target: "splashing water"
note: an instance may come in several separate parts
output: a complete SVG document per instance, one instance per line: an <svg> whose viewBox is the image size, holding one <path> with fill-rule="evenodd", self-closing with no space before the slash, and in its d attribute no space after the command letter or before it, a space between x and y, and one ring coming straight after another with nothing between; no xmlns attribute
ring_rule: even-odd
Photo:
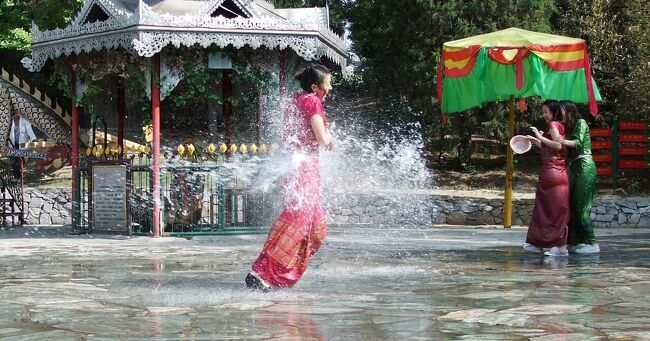
<svg viewBox="0 0 650 341"><path fill-rule="evenodd" d="M320 173L323 205L335 201L340 194L356 196L356 193L378 193L389 202L398 203L411 193L431 188L431 173L422 154L424 146L420 125L416 123L399 124L383 129L366 122L356 123L363 121L362 114L348 109L334 109L328 116L330 123L328 127L334 139L334 149L330 151L320 150ZM218 167L204 170L187 172L187 180L169 189L171 193L184 191L184 183L192 183L198 186L207 181L205 177L196 181L191 180L199 173L205 174L228 187L246 187L252 192L265 193L266 198L277 198L266 204L276 208L281 204L307 202L298 189L303 184L297 184L297 169L306 156L293 151L292 142L295 137L285 134L302 123L288 120L285 109L294 103L286 103L269 109L267 116L266 136L271 152L267 155L236 154ZM391 214L391 208L383 214L399 216L398 221L408 220L400 217L407 215L413 223L424 222L425 216L420 217L422 212L406 212L400 209ZM205 203L209 202L209 190L197 188L192 191ZM168 160L167 165L175 166L189 162L180 160ZM205 161L203 165L210 165L212 161ZM411 203L416 197L406 199ZM275 217L264 217L267 221Z"/></svg>
<svg viewBox="0 0 650 341"><path fill-rule="evenodd" d="M385 191L421 189L430 187L431 174L422 155L423 144L419 124L415 123L402 126L391 127L389 131L383 131L370 127L356 124L339 127L332 123L331 131L335 139L335 149L330 152L321 153L321 163L324 188L337 192L350 191Z"/></svg>
<svg viewBox="0 0 650 341"><path fill-rule="evenodd" d="M424 144L419 123L411 123L393 126L388 129L381 129L367 123L344 122L340 124L332 120L328 128L334 139L334 148L330 151L320 150L321 183L324 192L342 193L340 192L406 191L431 188L431 173L422 154ZM248 183L257 190L270 191L279 186L286 190L291 187L291 182L284 181L287 175L297 168L301 160L300 155L278 146L287 146L287 136L275 131L270 134L277 140L273 143L277 151L265 158L251 159L243 163L236 162L229 166L243 177L247 177ZM289 122L277 111L269 116L273 119L270 126L280 130L287 126L296 127L296 122ZM346 113L346 116L356 117L355 113Z"/></svg>

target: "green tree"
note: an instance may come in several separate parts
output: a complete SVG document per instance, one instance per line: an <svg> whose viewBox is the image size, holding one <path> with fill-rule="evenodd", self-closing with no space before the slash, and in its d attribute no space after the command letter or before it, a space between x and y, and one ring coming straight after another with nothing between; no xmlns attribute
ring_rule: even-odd
<svg viewBox="0 0 650 341"><path fill-rule="evenodd" d="M49 78L51 71L49 63L40 73L30 73L22 67L20 60L24 57L29 55L31 43L31 25L33 21L41 30L63 27L71 20L73 15L78 11L83 3L83 0L0 0L0 66L22 79L28 80L30 84L42 89L52 98L67 106L68 100L56 87L50 85Z"/></svg>
<svg viewBox="0 0 650 341"><path fill-rule="evenodd" d="M562 34L581 37L587 41L594 75L605 101L605 117L616 115L623 118L633 118L648 119L650 110L650 75L650 55L648 51L650 47L650 3L645 0L584 0L578 1L558 0L558 12L554 22L555 29Z"/></svg>
<svg viewBox="0 0 650 341"><path fill-rule="evenodd" d="M17 50L23 52L29 51L31 40L30 31L32 21L41 29L51 29L64 26L71 20L73 15L78 11L83 3L83 0L0 0L0 49Z"/></svg>
<svg viewBox="0 0 650 341"><path fill-rule="evenodd" d="M368 87L376 89L378 95L388 101L407 104L415 110L395 112L385 120L392 120L395 115L401 115L420 120L430 138L434 149L443 148L439 143L447 133L460 138L453 143L458 144L459 165L469 164L469 136L483 128L492 129L505 126L492 121L496 118L505 121L504 112L499 106L490 106L467 113L450 115L450 124L443 127L434 124L439 115L439 109L435 96L435 82L439 57L444 42L515 26L520 28L543 32L552 32L550 19L555 9L554 0L529 0L521 1L491 0L443 1L421 0L383 1L368 0L345 3L346 16L350 24L351 35L355 50L362 58L364 65L364 79ZM422 113L415 117L414 113Z"/></svg>

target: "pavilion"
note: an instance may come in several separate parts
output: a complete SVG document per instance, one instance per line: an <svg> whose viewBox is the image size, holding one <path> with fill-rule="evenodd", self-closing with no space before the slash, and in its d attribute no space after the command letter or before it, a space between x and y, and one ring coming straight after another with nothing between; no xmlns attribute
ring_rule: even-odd
<svg viewBox="0 0 650 341"><path fill-rule="evenodd" d="M87 67L88 59L83 57L91 54L110 55L110 52L123 51L131 57L126 61L146 61L147 67L141 69L148 75L153 133L152 147L153 199L153 237L161 234L160 145L160 112L161 90L173 88L178 81L177 77L161 77L161 68L165 70L164 52L182 47L221 48L231 46L237 49L248 47L258 52L261 57L274 60L265 67L277 67L281 96L286 88L287 60L289 53L305 61L318 60L325 58L340 66L344 73L347 56L345 40L329 28L329 14L327 8L309 8L281 9L266 1L260 0L86 0L81 9L65 28L43 31L34 25L32 29L32 55L23 59L23 65L32 72L40 71L47 61L62 63L68 67L70 92L78 101L85 88L80 82L78 70ZM72 172L72 198L78 198L77 176L79 169L79 104L74 99L71 110L72 142L71 158ZM123 151L124 131L124 87L118 90L118 104L116 122L119 147ZM72 230L76 231L79 202L75 200L72 215ZM224 121L231 115L229 104L226 100L223 104ZM107 71L126 78L125 70L118 68ZM228 72L224 70L224 91L228 90ZM102 62L111 63L111 58L106 57Z"/></svg>

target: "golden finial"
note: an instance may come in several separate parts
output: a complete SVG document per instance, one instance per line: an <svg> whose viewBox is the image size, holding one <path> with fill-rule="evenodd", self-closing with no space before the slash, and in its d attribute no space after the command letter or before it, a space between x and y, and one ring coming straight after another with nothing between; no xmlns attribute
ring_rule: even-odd
<svg viewBox="0 0 650 341"><path fill-rule="evenodd" d="M189 155L193 155L196 149L194 145L193 144L189 144L189 146L187 148Z"/></svg>
<svg viewBox="0 0 650 341"><path fill-rule="evenodd" d="M250 151L253 155L254 154L256 153L258 149L255 143L254 143L253 144L252 143L250 147Z"/></svg>
<svg viewBox="0 0 650 341"><path fill-rule="evenodd" d="M243 143L242 143L239 148L239 149L242 154L246 154L248 151L248 150L247 146Z"/></svg>
<svg viewBox="0 0 650 341"><path fill-rule="evenodd" d="M219 148L222 153L225 153L227 151L227 147L225 143L223 143L219 146L221 147Z"/></svg>
<svg viewBox="0 0 650 341"><path fill-rule="evenodd" d="M178 148L177 149L178 153L182 156L183 156L185 152L185 148L183 144L179 144Z"/></svg>
<svg viewBox="0 0 650 341"><path fill-rule="evenodd" d="M211 155L212 154L216 151L216 147L215 145L211 143L208 147L208 151Z"/></svg>
<svg viewBox="0 0 650 341"><path fill-rule="evenodd" d="M233 143L230 148L231 153L236 153L238 148L237 147L234 143Z"/></svg>
<svg viewBox="0 0 650 341"><path fill-rule="evenodd" d="M260 153L267 153L268 151L268 149L266 145L264 144L262 144L259 148Z"/></svg>
<svg viewBox="0 0 650 341"><path fill-rule="evenodd" d="M62 159L58 158L54 160L53 159L52 166L56 169L62 168L61 167L63 163Z"/></svg>

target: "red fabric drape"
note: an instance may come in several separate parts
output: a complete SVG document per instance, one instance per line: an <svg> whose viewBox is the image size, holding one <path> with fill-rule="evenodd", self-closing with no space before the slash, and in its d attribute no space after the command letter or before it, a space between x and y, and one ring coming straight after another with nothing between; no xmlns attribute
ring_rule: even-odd
<svg viewBox="0 0 650 341"><path fill-rule="evenodd" d="M442 108L443 92L443 80L444 58L444 52L442 52L440 57L439 62L437 73L437 94L439 103ZM446 115L444 112L443 112L441 112L441 118L443 126L447 122Z"/></svg>

